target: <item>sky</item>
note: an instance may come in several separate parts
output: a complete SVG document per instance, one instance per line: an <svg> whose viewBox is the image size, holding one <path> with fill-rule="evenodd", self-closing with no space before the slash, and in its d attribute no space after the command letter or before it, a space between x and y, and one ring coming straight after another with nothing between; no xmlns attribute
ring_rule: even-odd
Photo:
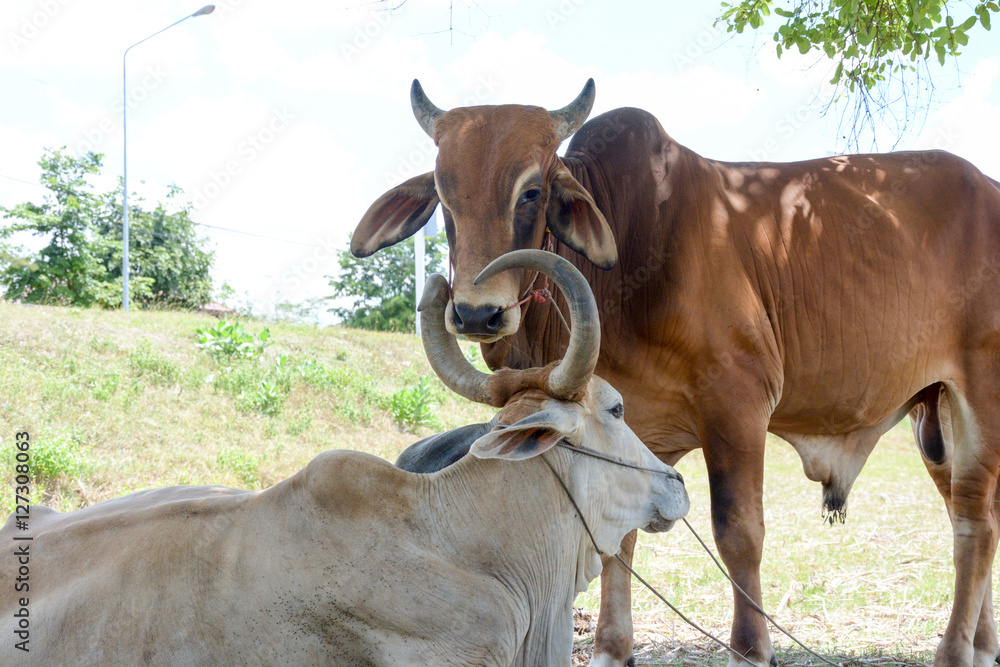
<svg viewBox="0 0 1000 667"><path fill-rule="evenodd" d="M589 76L597 81L595 115L623 105L650 110L674 139L707 158L736 161L792 161L847 152L846 104L830 107L832 63L793 52L778 60L768 31L733 36L712 24L721 10L718 2L611 0L409 0L405 1L221 0L212 14L188 19L128 51L123 92L124 49L200 9L199 0L3 0L0 25L0 207L43 198L37 162L47 147L105 154L99 190L111 189L123 172L123 106L127 106L129 189L150 201L164 200L169 184L178 185L216 256L213 277L264 314L280 303L329 296L328 276L337 272L336 255L369 205L390 187L433 168L436 149L411 116L408 86L417 77L436 106L521 103L559 109L575 97ZM961 58L930 69L934 86L911 89L930 101L929 109L899 132L900 105L861 142L861 151L943 148L966 158L995 179L1000 179L1000 34L976 27Z"/></svg>

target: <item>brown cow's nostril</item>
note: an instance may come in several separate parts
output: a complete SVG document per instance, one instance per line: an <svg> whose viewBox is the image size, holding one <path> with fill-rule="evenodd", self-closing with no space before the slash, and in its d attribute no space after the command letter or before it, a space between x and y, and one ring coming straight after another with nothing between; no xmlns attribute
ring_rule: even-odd
<svg viewBox="0 0 1000 667"><path fill-rule="evenodd" d="M504 310L497 306L484 306L474 307L463 304L454 304L454 324L457 333L479 335L496 335L502 324Z"/></svg>
<svg viewBox="0 0 1000 667"><path fill-rule="evenodd" d="M499 329L502 322L503 314L503 310L499 310L492 316L491 316L487 322L487 328L495 332Z"/></svg>

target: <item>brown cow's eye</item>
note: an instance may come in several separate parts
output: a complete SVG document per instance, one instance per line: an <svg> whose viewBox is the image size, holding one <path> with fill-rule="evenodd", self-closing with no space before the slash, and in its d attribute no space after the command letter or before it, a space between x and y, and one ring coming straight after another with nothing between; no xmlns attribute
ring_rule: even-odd
<svg viewBox="0 0 1000 667"><path fill-rule="evenodd" d="M618 419L622 419L624 415L624 408L623 404L619 403L612 407L609 411L614 417Z"/></svg>
<svg viewBox="0 0 1000 667"><path fill-rule="evenodd" d="M536 202L540 198L541 194L541 190L537 188L531 188L522 194L519 200L519 204L528 204Z"/></svg>

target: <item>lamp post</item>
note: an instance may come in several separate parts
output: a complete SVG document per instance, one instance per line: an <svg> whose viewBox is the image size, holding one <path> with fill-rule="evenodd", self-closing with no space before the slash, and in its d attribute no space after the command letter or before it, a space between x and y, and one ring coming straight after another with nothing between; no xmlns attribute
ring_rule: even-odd
<svg viewBox="0 0 1000 667"><path fill-rule="evenodd" d="M206 5L194 13L183 18L154 33L125 49L123 56L123 227L123 255L122 266L123 288L122 306L124 311L129 311L129 220L127 174L127 111L128 107L126 75L127 67L127 54L131 49L190 18L211 14L215 9L215 5Z"/></svg>

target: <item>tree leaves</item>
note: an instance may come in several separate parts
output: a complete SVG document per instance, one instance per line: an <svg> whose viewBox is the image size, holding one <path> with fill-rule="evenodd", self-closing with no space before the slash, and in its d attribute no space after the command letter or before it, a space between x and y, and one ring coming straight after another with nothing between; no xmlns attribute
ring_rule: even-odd
<svg viewBox="0 0 1000 667"><path fill-rule="evenodd" d="M77 156L58 150L48 150L38 163L43 171L40 181L49 191L42 204L27 202L8 208L0 207L0 214L11 222L0 230L0 238L11 238L14 234L26 232L48 238L48 244L36 254L10 249L0 256L0 286L6 298L41 304L116 307L121 303L122 222L121 188L105 193L95 193L87 178L100 172L102 156L93 152ZM214 255L205 249L186 208L170 214L161 203L149 211L140 200L130 205L130 295L134 301L196 308L209 300L212 285L209 272ZM174 188L168 196L178 193Z"/></svg>
<svg viewBox="0 0 1000 667"><path fill-rule="evenodd" d="M717 21L730 32L742 33L747 27L758 30L772 12L783 21L772 34L779 57L793 46L801 55L818 48L839 64L830 83L845 85L850 91L856 88L871 90L883 82L887 71L914 71L916 61L934 58L943 65L948 57L956 57L969 42L969 33L978 24L990 31L992 14L1000 12L1000 5L994 1L980 3L974 7L972 15L959 21L952 12L967 12L968 5L947 0L831 0L822 4L806 0L791 0L789 8L773 7L775 0L745 0L735 4L722 3L723 12Z"/></svg>
<svg viewBox="0 0 1000 667"><path fill-rule="evenodd" d="M330 299L352 299L353 306L329 308L329 312L339 317L344 326L374 330L415 332L416 299L414 245L410 239L379 251L370 257L359 260L346 250L339 252L340 274L329 279L334 290ZM428 273L443 271L448 242L442 233L434 237L425 237L425 253Z"/></svg>

